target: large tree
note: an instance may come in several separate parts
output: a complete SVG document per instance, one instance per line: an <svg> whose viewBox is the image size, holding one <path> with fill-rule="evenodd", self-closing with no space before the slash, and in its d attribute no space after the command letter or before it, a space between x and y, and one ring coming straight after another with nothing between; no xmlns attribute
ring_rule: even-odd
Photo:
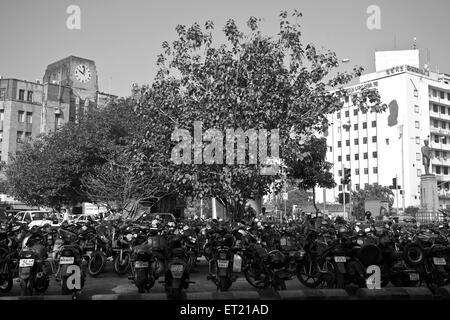
<svg viewBox="0 0 450 320"><path fill-rule="evenodd" d="M318 210L316 203L316 194L315 189L317 186L323 188L332 188L336 186L333 175L330 171L333 165L333 164L325 160L327 151L327 143L326 138L319 138L313 135L309 137L309 139L305 141L301 149L302 157L296 159L293 163L288 164L290 177L296 180L299 187L307 190L311 189L313 197L312 202L317 212Z"/></svg>
<svg viewBox="0 0 450 320"><path fill-rule="evenodd" d="M83 117L76 123L68 123L56 131L36 139L29 144L25 144L7 166L6 173L11 194L16 198L29 204L57 208L67 205L72 205L91 200L83 189L82 180L83 176L93 173L101 166L107 163L117 154L122 154L131 142L134 135L138 134L140 126L140 121L128 99L119 101L99 110L95 110Z"/></svg>
<svg viewBox="0 0 450 320"><path fill-rule="evenodd" d="M355 67L351 73L338 72L339 60L334 52L318 50L314 44L303 44L300 27L301 14L295 11L290 18L287 12L280 12L280 26L278 34L274 36L264 35L259 28L259 19L252 17L247 22L248 32L241 32L233 20L229 20L223 29L227 42L218 46L213 45L213 22L207 21L203 30L197 23L189 27L180 24L176 29L178 38L170 44L164 41L162 54L158 56L159 71L153 84L144 86L135 92L136 110L147 123L146 134L134 142L137 157L136 170L142 170L156 162L163 163L169 178L167 182L169 188L176 188L180 194L197 198L215 197L221 200L232 213L243 213L245 201L265 194L277 176L261 176L259 164L249 164L250 154L246 154L246 164L234 165L220 164L174 164L171 160L171 151L180 140L170 141L175 129L184 129L192 138L194 121L202 121L204 130L213 128L225 135L227 129L279 130L279 156L291 163L303 158L301 135L306 133L321 132L328 126L327 116L341 108L346 94L342 87L363 72L362 67ZM378 91L364 90L356 98L354 102L363 109L381 110L386 107L380 105ZM211 154L221 156L215 148ZM204 148L210 144L204 142L199 144Z"/></svg>

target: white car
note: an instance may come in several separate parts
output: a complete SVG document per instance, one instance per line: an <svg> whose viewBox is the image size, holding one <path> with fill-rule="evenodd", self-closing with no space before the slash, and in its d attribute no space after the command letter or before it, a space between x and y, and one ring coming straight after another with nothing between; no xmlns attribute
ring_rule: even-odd
<svg viewBox="0 0 450 320"><path fill-rule="evenodd" d="M84 223L88 222L88 218L90 217L93 221L101 219L99 218L101 217L97 214L82 214L78 216L73 220L73 223Z"/></svg>
<svg viewBox="0 0 450 320"><path fill-rule="evenodd" d="M60 224L58 219L55 215L55 219L52 219L52 213L47 211L22 211L17 213L15 217L19 222L23 223L27 223L29 228L33 227L34 226L42 226L46 224L50 224L52 226L60 226Z"/></svg>

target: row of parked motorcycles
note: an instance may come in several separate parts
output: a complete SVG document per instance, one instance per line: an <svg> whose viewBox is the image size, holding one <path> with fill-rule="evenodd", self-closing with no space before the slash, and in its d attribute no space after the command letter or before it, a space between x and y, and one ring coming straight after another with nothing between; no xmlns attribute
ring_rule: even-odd
<svg viewBox="0 0 450 320"><path fill-rule="evenodd" d="M432 291L450 282L450 229L448 223L422 226L380 222L353 222L310 219L281 224L264 224L255 220L230 223L213 220L189 220L173 222L158 220L125 221L121 220L72 224L64 223L58 228L48 226L28 228L24 225L10 222L2 226L0 233L0 292L5 293L11 290L14 278L20 278L21 295L44 294L48 287L51 274L61 283L61 294L71 294L75 300L84 285L87 273L94 278L104 272L106 261L112 260L115 272L119 275L126 275L136 286L139 293L149 292L157 282L163 283L168 296L179 299L192 282L189 275L195 270L198 258L205 256L209 266L206 278L214 283L219 291L228 291L239 276L244 276L248 283L258 289L271 288L275 290L286 290L286 282L296 277L304 286L311 288L346 288L349 284L365 288L372 276L369 270L376 265L380 271L380 287L391 285L405 287L425 285Z"/></svg>

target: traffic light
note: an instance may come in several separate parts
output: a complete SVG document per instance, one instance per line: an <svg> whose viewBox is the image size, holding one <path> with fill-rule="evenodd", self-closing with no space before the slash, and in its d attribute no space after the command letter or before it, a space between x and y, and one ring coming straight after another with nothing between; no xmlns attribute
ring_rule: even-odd
<svg viewBox="0 0 450 320"><path fill-rule="evenodd" d="M344 168L344 173L343 184L345 184L346 185L350 183L351 179L351 169L347 168Z"/></svg>
<svg viewBox="0 0 450 320"><path fill-rule="evenodd" d="M344 203L343 194L342 192L338 194L338 201L341 205L342 204ZM350 201L350 194L346 192L345 195L345 203L347 203L347 205Z"/></svg>
<svg viewBox="0 0 450 320"><path fill-rule="evenodd" d="M393 189L397 189L397 178L393 178L392 181L392 185Z"/></svg>

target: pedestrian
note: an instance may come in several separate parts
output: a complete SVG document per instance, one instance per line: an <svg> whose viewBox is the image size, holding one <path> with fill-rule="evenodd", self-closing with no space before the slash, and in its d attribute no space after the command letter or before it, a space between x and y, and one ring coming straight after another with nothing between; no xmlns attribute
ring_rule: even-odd
<svg viewBox="0 0 450 320"><path fill-rule="evenodd" d="M69 221L69 214L67 210L68 209L62 209L63 221Z"/></svg>

